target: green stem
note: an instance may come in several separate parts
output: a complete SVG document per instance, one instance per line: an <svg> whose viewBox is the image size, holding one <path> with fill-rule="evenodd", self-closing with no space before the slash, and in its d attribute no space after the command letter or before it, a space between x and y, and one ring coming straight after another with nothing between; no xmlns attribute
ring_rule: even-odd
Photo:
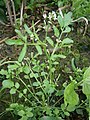
<svg viewBox="0 0 90 120"><path fill-rule="evenodd" d="M42 104L36 96L34 96L34 95L27 86L20 77L15 77L20 80L26 88L37 101L41 104Z"/></svg>
<svg viewBox="0 0 90 120"><path fill-rule="evenodd" d="M28 100L27 101L31 104L33 103L24 95L23 96L24 98ZM18 90L17 91L18 93L22 93Z"/></svg>
<svg viewBox="0 0 90 120"><path fill-rule="evenodd" d="M1 64L0 65L1 66L2 66L9 63L14 63L20 66L20 63L17 61L7 61Z"/></svg>

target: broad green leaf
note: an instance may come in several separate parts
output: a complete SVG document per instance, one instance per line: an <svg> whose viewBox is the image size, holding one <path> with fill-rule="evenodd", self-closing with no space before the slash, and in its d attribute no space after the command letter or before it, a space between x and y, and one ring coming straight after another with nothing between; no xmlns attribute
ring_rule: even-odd
<svg viewBox="0 0 90 120"><path fill-rule="evenodd" d="M52 46L54 47L54 42L53 41L50 37L46 37L47 42Z"/></svg>
<svg viewBox="0 0 90 120"><path fill-rule="evenodd" d="M38 54L42 55L42 50L41 46L37 45L35 46L38 52Z"/></svg>
<svg viewBox="0 0 90 120"><path fill-rule="evenodd" d="M15 40L9 39L5 41L6 44L11 45L23 45L25 43L20 39Z"/></svg>
<svg viewBox="0 0 90 120"><path fill-rule="evenodd" d="M72 20L71 15L72 17L72 12L68 12L68 13L64 15L64 27L66 27L71 24Z"/></svg>
<svg viewBox="0 0 90 120"><path fill-rule="evenodd" d="M3 69L1 69L0 74L2 75L6 75L7 76L8 75L8 71Z"/></svg>
<svg viewBox="0 0 90 120"><path fill-rule="evenodd" d="M58 23L59 23L61 28L65 27L64 26L64 18L62 18L59 14L58 19Z"/></svg>
<svg viewBox="0 0 90 120"><path fill-rule="evenodd" d="M24 65L26 66L23 68L24 73L29 74L30 72L30 67L28 65Z"/></svg>
<svg viewBox="0 0 90 120"><path fill-rule="evenodd" d="M20 67L16 64L13 65L8 65L8 69L13 70L15 70Z"/></svg>
<svg viewBox="0 0 90 120"><path fill-rule="evenodd" d="M10 93L11 94L15 94L16 92L16 88L11 88Z"/></svg>
<svg viewBox="0 0 90 120"><path fill-rule="evenodd" d="M64 33L68 33L72 30L71 29L68 25L63 32Z"/></svg>
<svg viewBox="0 0 90 120"><path fill-rule="evenodd" d="M35 65L32 69L33 71L38 72L40 71L40 66L39 65Z"/></svg>
<svg viewBox="0 0 90 120"><path fill-rule="evenodd" d="M67 107L67 109L70 113L71 112L75 110L75 106L69 104Z"/></svg>
<svg viewBox="0 0 90 120"><path fill-rule="evenodd" d="M19 93L19 98L22 98L23 94L21 93Z"/></svg>
<svg viewBox="0 0 90 120"><path fill-rule="evenodd" d="M66 39L63 39L62 43L63 45L66 44L72 44L73 42L74 41L69 38L64 38Z"/></svg>
<svg viewBox="0 0 90 120"><path fill-rule="evenodd" d="M16 81L15 86L17 89L20 87L20 84L17 82Z"/></svg>
<svg viewBox="0 0 90 120"><path fill-rule="evenodd" d="M57 27L53 25L54 35L57 37L59 37L59 33L60 35L58 28Z"/></svg>
<svg viewBox="0 0 90 120"><path fill-rule="evenodd" d="M85 79L89 77L90 79L90 67L84 72L83 79Z"/></svg>
<svg viewBox="0 0 90 120"><path fill-rule="evenodd" d="M18 60L19 62L23 62L22 61L25 56L27 48L27 46L28 45L24 44L24 47L23 47L21 52L20 53Z"/></svg>
<svg viewBox="0 0 90 120"><path fill-rule="evenodd" d="M23 92L25 95L27 93L27 89L24 89Z"/></svg>
<svg viewBox="0 0 90 120"><path fill-rule="evenodd" d="M24 75L25 80L26 79L30 79L31 78L27 75Z"/></svg>
<svg viewBox="0 0 90 120"><path fill-rule="evenodd" d="M64 94L64 98L65 106L69 105L73 107L74 106L78 104L79 103L79 99L78 95L75 91L74 88L75 90L75 83L76 85L75 81L72 81L65 89Z"/></svg>
<svg viewBox="0 0 90 120"><path fill-rule="evenodd" d="M8 45L14 45L16 41L16 40L9 39L4 42Z"/></svg>
<svg viewBox="0 0 90 120"><path fill-rule="evenodd" d="M23 116L18 120L28 120L28 118L25 114L25 116Z"/></svg>
<svg viewBox="0 0 90 120"><path fill-rule="evenodd" d="M38 82L34 82L33 85L34 86L36 87L40 86L40 83Z"/></svg>
<svg viewBox="0 0 90 120"><path fill-rule="evenodd" d="M19 116L24 116L25 115L25 111L24 110L20 110L18 113Z"/></svg>
<svg viewBox="0 0 90 120"><path fill-rule="evenodd" d="M90 77L86 77L88 78L84 79L83 83L83 87L82 90L85 95L90 95Z"/></svg>
<svg viewBox="0 0 90 120"><path fill-rule="evenodd" d="M84 94L88 97L89 94L90 96L90 67L84 72L83 79L83 86L82 90Z"/></svg>
<svg viewBox="0 0 90 120"><path fill-rule="evenodd" d="M3 88L12 88L14 86L14 82L10 80L4 80L2 83Z"/></svg>
<svg viewBox="0 0 90 120"><path fill-rule="evenodd" d="M56 115L60 114L59 113L59 111L56 107L54 111L53 111L55 114Z"/></svg>

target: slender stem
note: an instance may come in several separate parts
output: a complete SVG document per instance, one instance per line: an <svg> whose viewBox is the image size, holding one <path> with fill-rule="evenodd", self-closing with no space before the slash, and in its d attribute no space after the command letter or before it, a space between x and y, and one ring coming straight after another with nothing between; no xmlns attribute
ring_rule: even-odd
<svg viewBox="0 0 90 120"><path fill-rule="evenodd" d="M15 1L11 0L12 4L13 11L14 17L14 22L16 26L16 15L14 2Z"/></svg>
<svg viewBox="0 0 90 120"><path fill-rule="evenodd" d="M30 90L25 83L26 82L22 82L24 81L19 77L15 77L20 80L27 89L36 100L41 104L42 104L36 96L34 96L34 95Z"/></svg>
<svg viewBox="0 0 90 120"><path fill-rule="evenodd" d="M22 26L23 18L23 12L24 7L23 3L24 5L23 0L22 1L21 7L20 20L20 26Z"/></svg>
<svg viewBox="0 0 90 120"><path fill-rule="evenodd" d="M31 104L33 103L23 94L23 96L26 100L27 98L27 101ZM17 90L18 93L21 93L19 92L21 91Z"/></svg>
<svg viewBox="0 0 90 120"><path fill-rule="evenodd" d="M9 63L14 63L18 65L20 65L20 63L16 61L7 61L3 63L0 63L0 66L2 66Z"/></svg>
<svg viewBox="0 0 90 120"><path fill-rule="evenodd" d="M46 94L40 82L37 78L38 77L34 76L36 80L40 86L40 87L44 93L45 94ZM30 66L31 73L32 72L34 74L33 70L32 70Z"/></svg>
<svg viewBox="0 0 90 120"><path fill-rule="evenodd" d="M56 102L53 106L54 106L60 102L63 98L63 96L57 101Z"/></svg>
<svg viewBox="0 0 90 120"><path fill-rule="evenodd" d="M6 5L9 17L12 27L14 23L13 22L11 9L9 4L9 0L6 0Z"/></svg>

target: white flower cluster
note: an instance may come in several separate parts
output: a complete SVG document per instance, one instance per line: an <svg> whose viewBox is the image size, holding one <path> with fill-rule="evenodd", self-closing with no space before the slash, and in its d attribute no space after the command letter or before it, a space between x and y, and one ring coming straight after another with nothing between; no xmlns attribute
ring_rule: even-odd
<svg viewBox="0 0 90 120"><path fill-rule="evenodd" d="M49 18L50 22L53 18L54 21L57 20L57 16L55 11L51 11L53 12L49 12L48 17L46 13L43 14L44 19Z"/></svg>

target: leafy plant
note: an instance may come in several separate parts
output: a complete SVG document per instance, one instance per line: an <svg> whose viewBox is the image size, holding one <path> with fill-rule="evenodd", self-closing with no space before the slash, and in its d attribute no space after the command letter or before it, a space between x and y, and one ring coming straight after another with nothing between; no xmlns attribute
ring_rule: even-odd
<svg viewBox="0 0 90 120"><path fill-rule="evenodd" d="M33 21L32 23L32 29L30 29L25 23L24 26L23 32L22 34L20 30L15 30L18 35L18 38L14 40L10 39L6 40L6 44L11 45L23 46L22 47L22 49L17 60L18 61L10 61L2 62L1 61L0 66L5 65L6 65L6 69L4 69L4 68L0 70L0 74L5 76L6 78L2 83L2 88L0 92L1 94L5 89L11 97L11 101L8 108L6 110L7 112L12 111L15 115L19 116L20 120L28 120L28 119L32 120L36 119L43 120L63 120L66 116L70 116L70 112L74 111L82 105L78 105L80 104L79 96L77 91L79 86L83 85L83 86L82 90L84 94L86 94L88 101L89 99L89 91L88 93L89 88L87 84L89 83L89 69L84 73L83 80L78 82L79 81L72 79L74 78L70 76L70 81L66 82L65 83L61 80L64 79L61 77L62 73L62 67L60 66L60 62L66 61L65 60L70 53L71 55L71 47L73 43L73 40L64 35L69 33L71 30L70 26L72 21L72 13L70 12L68 13L63 15L63 16L59 14L54 16L48 16L44 22L44 26L43 26L45 34L44 39L40 39L38 31L40 32L38 28L37 30ZM48 31L50 27L52 28L53 32L54 38L51 38L51 36L49 36ZM78 72L78 68L75 68L75 72L79 73ZM57 23L57 25L54 24L55 20ZM32 46L34 49L34 51L32 51ZM29 50L29 55L28 53Z"/></svg>

